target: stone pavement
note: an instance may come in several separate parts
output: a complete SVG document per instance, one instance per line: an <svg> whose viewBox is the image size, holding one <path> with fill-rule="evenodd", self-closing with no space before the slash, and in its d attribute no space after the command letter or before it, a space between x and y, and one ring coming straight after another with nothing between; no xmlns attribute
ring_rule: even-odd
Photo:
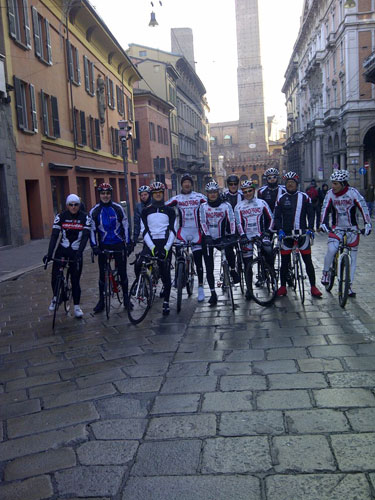
<svg viewBox="0 0 375 500"><path fill-rule="evenodd" d="M244 301L237 290L236 297L240 306L233 315L223 295L215 309L185 297L182 313L177 314L174 307L168 319L160 317L161 301L157 301L146 320L139 327L131 326L124 311L114 310L109 320L89 313L96 301L97 265L85 260L82 305L86 316L80 321L60 313L55 334L51 330L49 273L40 268L0 285L0 418L0 497L9 500L70 499L135 500L368 500L375 497L375 344L373 247L375 237L361 240L356 284L357 298L349 302L344 311L338 305L336 289L321 300L308 297L303 307L291 292L268 309ZM319 278L327 237L318 234L313 252Z"/></svg>

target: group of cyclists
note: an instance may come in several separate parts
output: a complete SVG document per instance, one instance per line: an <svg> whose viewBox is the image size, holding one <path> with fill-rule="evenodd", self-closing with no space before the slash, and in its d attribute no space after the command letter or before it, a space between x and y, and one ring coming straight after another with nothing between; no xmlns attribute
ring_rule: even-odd
<svg viewBox="0 0 375 500"><path fill-rule="evenodd" d="M55 217L48 251L43 260L44 264L53 259L51 289L55 290L59 259L63 257L69 260L75 317L80 318L84 315L80 305L80 278L82 271L82 254L89 239L93 254L98 255L99 275L99 300L93 310L97 314L104 310L104 273L107 250L113 251L123 293L123 304L125 309L131 307L128 292L127 259L133 251L141 234L143 239L143 247L136 260L135 267L136 276L140 271L143 258L150 255L158 258L161 278L163 283L163 315L170 314L169 301L172 284L171 273L171 248L174 243L191 244L198 282L198 302L205 301L203 261L210 290L209 304L214 307L217 303L214 274L214 248L223 240L232 239L233 244L226 246L225 251L233 284L239 283L240 277L236 268L234 246L239 244L245 266L253 257L253 239L260 236L265 257L272 267L274 256L272 249L274 235L279 239L281 251L280 286L277 291L277 296L287 296L288 270L292 248L295 242L287 236L297 235L297 246L303 258L313 297L321 297L322 293L317 287L314 267L311 256L311 243L314 238L314 211L310 197L299 189L299 177L294 171L284 174L285 185L279 185L279 171L275 168L270 168L264 172L266 183L256 194L257 185L251 180L240 181L237 175L230 175L227 179L227 189L222 192L217 182L212 179L205 187L206 195L193 191L193 179L188 173L181 177L181 193L165 201L165 185L157 181L139 188L140 202L135 206L133 238L132 239L127 216L121 204L112 201L113 191L111 184L103 183L98 186L99 202L87 213L83 211L80 198L73 193L66 198L66 209ZM370 235L372 225L366 202L357 189L349 186L349 172L345 170L334 170L331 176L332 186L325 197L321 213L320 230L329 233L327 252L324 261L322 284L326 284L329 277L328 273L342 236L339 229L357 228L357 211L362 216L365 224L365 235ZM354 233L349 243L352 248L351 282L353 284L359 240L359 235ZM57 302L54 295L48 310L54 311ZM349 296L355 296L355 292L350 287ZM248 290L245 298L250 301L250 295Z"/></svg>

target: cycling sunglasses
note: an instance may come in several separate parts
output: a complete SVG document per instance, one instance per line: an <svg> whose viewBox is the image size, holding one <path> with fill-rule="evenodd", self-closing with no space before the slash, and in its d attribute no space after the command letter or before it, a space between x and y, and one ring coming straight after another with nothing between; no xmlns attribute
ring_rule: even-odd
<svg viewBox="0 0 375 500"><path fill-rule="evenodd" d="M266 179L276 179L279 177L275 175L271 175L266 177L268 178Z"/></svg>
<svg viewBox="0 0 375 500"><path fill-rule="evenodd" d="M81 205L78 203L69 203L70 208L71 207L75 207Z"/></svg>
<svg viewBox="0 0 375 500"><path fill-rule="evenodd" d="M239 183L235 182L229 182L228 185L233 186L238 186Z"/></svg>
<svg viewBox="0 0 375 500"><path fill-rule="evenodd" d="M248 194L254 192L254 189L253 188L249 188L251 189L242 190L243 195L244 194Z"/></svg>

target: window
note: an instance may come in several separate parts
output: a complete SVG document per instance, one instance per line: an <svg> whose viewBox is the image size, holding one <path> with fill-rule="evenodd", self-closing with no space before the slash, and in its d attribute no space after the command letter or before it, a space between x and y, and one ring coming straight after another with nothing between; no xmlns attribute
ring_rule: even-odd
<svg viewBox="0 0 375 500"><path fill-rule="evenodd" d="M163 128L163 135L164 143L165 145L169 145L168 136L168 132L166 128Z"/></svg>
<svg viewBox="0 0 375 500"><path fill-rule="evenodd" d="M155 129L154 123L150 122L149 123L149 134L151 142L156 140Z"/></svg>
<svg viewBox="0 0 375 500"><path fill-rule="evenodd" d="M158 124L157 129L158 143L163 143L163 137L161 125L160 127Z"/></svg>
<svg viewBox="0 0 375 500"><path fill-rule="evenodd" d="M50 32L49 21L41 16L38 12L34 6L32 8L33 29L34 35L34 39L35 55L42 61L49 65L52 65L52 57L50 36Z"/></svg>
<svg viewBox="0 0 375 500"><path fill-rule="evenodd" d="M75 135L75 144L80 145L78 146L83 146L87 145L87 141L86 122L85 112L74 108L74 119L75 131L74 129Z"/></svg>
<svg viewBox="0 0 375 500"><path fill-rule="evenodd" d="M344 44L343 39L340 43L340 60L341 64L343 64L344 58Z"/></svg>
<svg viewBox="0 0 375 500"><path fill-rule="evenodd" d="M132 100L127 96L126 95L127 109L127 116L128 120L133 121L134 121L133 112Z"/></svg>
<svg viewBox="0 0 375 500"><path fill-rule="evenodd" d="M119 155L119 130L113 127L110 128L111 142L111 151L112 155L116 156Z"/></svg>
<svg viewBox="0 0 375 500"><path fill-rule="evenodd" d="M27 0L8 0L7 3L8 8L9 30L10 37L12 38L24 48L27 49L31 49L31 44L30 27L28 13L28 4Z"/></svg>
<svg viewBox="0 0 375 500"><path fill-rule="evenodd" d="M225 146L229 146L232 145L232 136L228 135L225 135L224 137L224 141L223 141Z"/></svg>
<svg viewBox="0 0 375 500"><path fill-rule="evenodd" d="M41 100L42 120L43 128L42 133L46 136L52 138L56 138L60 137L60 130L57 97L46 94L42 89L40 95Z"/></svg>
<svg viewBox="0 0 375 500"><path fill-rule="evenodd" d="M135 151L139 149L140 147L140 132L139 123L137 120L135 123L135 137L133 142Z"/></svg>
<svg viewBox="0 0 375 500"><path fill-rule="evenodd" d="M114 109L115 109L115 105L114 86L113 81L108 77L106 77L107 96L107 100L109 108Z"/></svg>
<svg viewBox="0 0 375 500"><path fill-rule="evenodd" d="M95 82L94 63L89 60L86 56L83 56L84 68L85 89L88 94L92 96L95 96Z"/></svg>
<svg viewBox="0 0 375 500"><path fill-rule="evenodd" d="M35 89L33 85L20 80L14 76L15 97L16 103L16 109L18 126L21 130L34 133L38 131L37 122L37 118L35 96Z"/></svg>
<svg viewBox="0 0 375 500"><path fill-rule="evenodd" d="M90 114L89 119L89 129L90 143L91 147L93 150L97 150L101 149L100 125L99 120L100 119L94 118L93 118Z"/></svg>
<svg viewBox="0 0 375 500"><path fill-rule="evenodd" d="M341 104L342 106L345 102L345 97L346 99L345 92L344 80L342 80L340 81L341 93L340 91L341 95Z"/></svg>
<svg viewBox="0 0 375 500"><path fill-rule="evenodd" d="M124 94L122 90L119 86L116 85L116 90L117 108L120 115L124 115L125 108L124 103Z"/></svg>
<svg viewBox="0 0 375 500"><path fill-rule="evenodd" d="M66 42L67 53L68 71L69 80L73 82L77 86L81 84L80 68L79 61L79 56L78 49L71 44L68 39Z"/></svg>
<svg viewBox="0 0 375 500"><path fill-rule="evenodd" d="M141 57L145 57L147 56L147 52L146 50L143 50L139 51L139 56Z"/></svg>

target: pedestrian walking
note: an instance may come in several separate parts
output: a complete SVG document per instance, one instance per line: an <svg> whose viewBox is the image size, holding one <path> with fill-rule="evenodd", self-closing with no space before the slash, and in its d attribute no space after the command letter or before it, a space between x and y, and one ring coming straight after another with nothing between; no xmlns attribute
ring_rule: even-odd
<svg viewBox="0 0 375 500"><path fill-rule="evenodd" d="M314 216L312 227L313 229L315 226L318 231L319 227L319 221L320 223L319 214L319 193L317 187L317 185L315 179L312 179L310 185L306 191L307 195L310 197L312 205Z"/></svg>
<svg viewBox="0 0 375 500"><path fill-rule="evenodd" d="M369 211L370 217L372 217L374 207L375 195L375 189L373 184L369 185L366 191L365 196L366 203Z"/></svg>

